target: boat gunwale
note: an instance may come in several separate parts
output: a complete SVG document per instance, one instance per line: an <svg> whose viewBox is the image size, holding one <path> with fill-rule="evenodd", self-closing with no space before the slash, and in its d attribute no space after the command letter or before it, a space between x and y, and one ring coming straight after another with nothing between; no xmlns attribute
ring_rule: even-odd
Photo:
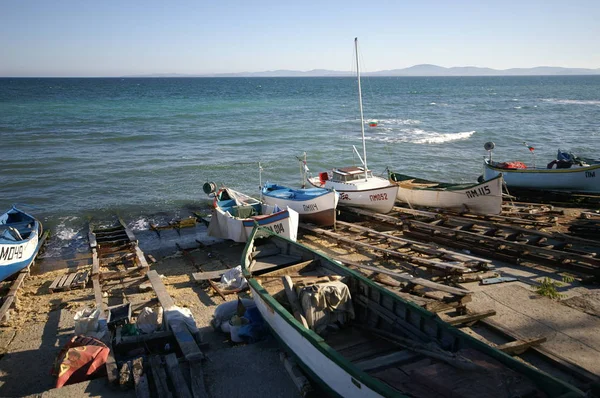
<svg viewBox="0 0 600 398"><path fill-rule="evenodd" d="M558 169L537 168L515 169L500 168L491 164L490 163L489 159L484 159L484 167L488 168L495 171L503 173L503 172L516 173L552 173L550 174L559 173L577 173L586 171L595 170L600 168L600 164L595 164L591 165L572 168Z"/></svg>
<svg viewBox="0 0 600 398"><path fill-rule="evenodd" d="M407 187L400 185L403 181L392 181L402 189L419 191L423 190L430 191L438 191L457 192L459 191L473 189L484 184L489 183L501 178L503 174L500 174L492 178L481 183L477 182L469 185L457 183L457 184L439 182L422 179L410 176L404 174L396 173L391 171L390 173L395 175L412 178L416 180L420 180L420 183L427 183L446 184L446 186L440 187Z"/></svg>
<svg viewBox="0 0 600 398"><path fill-rule="evenodd" d="M470 335L445 322L435 314L421 307L410 301L404 300L387 289L381 287L358 272L343 266L327 256L311 249L298 242L294 242L265 228L255 227L249 237L242 254L241 264L242 272L251 288L259 294L262 299L303 337L311 344L349 374L356 375L356 379L374 391L389 396L397 396L402 393L358 368L325 342L323 338L313 331L304 327L299 321L272 296L260 284L247 268L246 263L249 248L254 245L255 236L260 231L270 236L275 236L314 253L319 257L334 264L369 287L375 289L382 294L408 307L422 316L430 318L439 326L447 330L450 334L463 340L463 347L473 348L490 357L510 369L529 378L538 388L551 396L559 396L555 394L549 394L560 387L561 395L571 393L584 397L584 393L574 386L528 364L518 361L511 356L490 346Z"/></svg>

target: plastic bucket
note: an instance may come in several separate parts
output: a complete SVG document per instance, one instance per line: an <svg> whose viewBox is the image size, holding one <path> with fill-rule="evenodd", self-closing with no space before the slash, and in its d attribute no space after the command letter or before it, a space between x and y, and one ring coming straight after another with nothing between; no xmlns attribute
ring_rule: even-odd
<svg viewBox="0 0 600 398"><path fill-rule="evenodd" d="M236 342L237 343L245 341L239 336L239 332L240 328L244 325L247 325L250 321L246 318L242 317L240 318L241 322L241 325L235 325L231 324L231 320L229 323L230 327L230 337L232 342Z"/></svg>

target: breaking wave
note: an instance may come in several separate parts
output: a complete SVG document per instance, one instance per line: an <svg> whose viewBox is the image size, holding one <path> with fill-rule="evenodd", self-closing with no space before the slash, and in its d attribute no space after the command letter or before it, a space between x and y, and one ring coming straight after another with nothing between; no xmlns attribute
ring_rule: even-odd
<svg viewBox="0 0 600 398"><path fill-rule="evenodd" d="M542 101L551 103L556 104L579 105L591 105L600 106L600 100L579 100L559 99L555 99L551 98L549 99L542 99Z"/></svg>
<svg viewBox="0 0 600 398"><path fill-rule="evenodd" d="M392 129L382 129L378 135L369 137L367 139L394 143L397 142L404 142L418 144L439 144L447 142L465 140L471 137L476 131L461 132L455 133L443 133L428 131L416 128L417 129L407 129L396 132Z"/></svg>

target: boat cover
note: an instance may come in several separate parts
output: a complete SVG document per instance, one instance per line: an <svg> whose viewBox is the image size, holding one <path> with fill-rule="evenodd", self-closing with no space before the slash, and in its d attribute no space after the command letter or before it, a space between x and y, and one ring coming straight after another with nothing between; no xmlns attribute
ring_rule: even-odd
<svg viewBox="0 0 600 398"><path fill-rule="evenodd" d="M354 310L349 289L347 285L340 281L333 281L331 282L320 283L304 287L300 293L300 300L306 319L308 326L317 333L326 329L328 325L338 323L341 325L354 318Z"/></svg>

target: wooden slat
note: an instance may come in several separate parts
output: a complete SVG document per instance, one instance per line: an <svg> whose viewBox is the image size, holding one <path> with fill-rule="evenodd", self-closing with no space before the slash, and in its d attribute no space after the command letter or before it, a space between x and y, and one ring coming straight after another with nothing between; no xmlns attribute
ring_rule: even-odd
<svg viewBox="0 0 600 398"><path fill-rule="evenodd" d="M483 312L473 313L465 315L455 317L447 318L443 318L444 321L453 326L465 324L483 319L492 316L496 315L496 310L489 310Z"/></svg>
<svg viewBox="0 0 600 398"><path fill-rule="evenodd" d="M203 354L184 321L178 320L169 320L168 314L164 314L167 316L167 320L177 342L186 360L191 362L200 360L204 358Z"/></svg>
<svg viewBox="0 0 600 398"><path fill-rule="evenodd" d="M311 225L303 224L302 227L316 233L331 237L339 241L347 244L365 249L391 257L400 259L406 262L403 266L413 268L415 264L421 265L433 269L441 270L445 272L462 273L470 271L470 268L462 266L429 259L416 257L412 255L406 254L393 250L385 249L369 244L357 241L343 236L337 233L333 232L317 227Z"/></svg>
<svg viewBox="0 0 600 398"><path fill-rule="evenodd" d="M142 357L137 357L132 362L132 371L134 383L135 387L136 397L141 398L150 398L150 392L147 378L143 373L143 361Z"/></svg>
<svg viewBox="0 0 600 398"><path fill-rule="evenodd" d="M167 382L167 377L161 361L160 356L156 355L150 356L150 361L151 371L153 376L154 386L157 393L158 397L172 398L172 394L169 390Z"/></svg>
<svg viewBox="0 0 600 398"><path fill-rule="evenodd" d="M209 280L220 280L223 274L227 272L228 270L224 269L226 270L218 270L212 271L198 272L192 273L192 275L193 279L197 282L203 282Z"/></svg>
<svg viewBox="0 0 600 398"><path fill-rule="evenodd" d="M254 261L249 268L252 273L281 266L291 265L297 263L303 259L299 256L278 254L276 255L261 257L260 260Z"/></svg>
<svg viewBox="0 0 600 398"><path fill-rule="evenodd" d="M388 354L379 356L375 358L355 362L355 365L360 369L367 372L401 364L409 361L414 362L415 359L422 355L409 350L403 350Z"/></svg>
<svg viewBox="0 0 600 398"><path fill-rule="evenodd" d="M69 274L64 283L64 287L66 290L70 290L70 287L72 283L77 275L77 271L73 273Z"/></svg>
<svg viewBox="0 0 600 398"><path fill-rule="evenodd" d="M194 398L206 398L209 396L206 390L206 387L204 381L204 374L201 362L195 361L189 363L190 369L190 375L191 393Z"/></svg>
<svg viewBox="0 0 600 398"><path fill-rule="evenodd" d="M461 296L462 296L472 293L466 289L453 287L433 282L423 278L414 277L407 273L399 273L381 268L362 264L345 260L341 260L341 262L359 268L387 275L403 281L427 287L433 289Z"/></svg>
<svg viewBox="0 0 600 398"><path fill-rule="evenodd" d="M152 285L152 287L156 294L165 312L176 306L173 300L166 290L166 288L157 272L153 270L147 273L146 275Z"/></svg>
<svg viewBox="0 0 600 398"><path fill-rule="evenodd" d="M541 337L537 338L532 338L528 339L518 340L500 345L496 347L498 349L510 355L519 355L524 352L529 348L538 345L547 341L547 337Z"/></svg>
<svg viewBox="0 0 600 398"><path fill-rule="evenodd" d="M166 368L175 390L175 395L179 398L190 398L192 397L187 384L185 380L177 359L176 355L172 353L165 356Z"/></svg>

